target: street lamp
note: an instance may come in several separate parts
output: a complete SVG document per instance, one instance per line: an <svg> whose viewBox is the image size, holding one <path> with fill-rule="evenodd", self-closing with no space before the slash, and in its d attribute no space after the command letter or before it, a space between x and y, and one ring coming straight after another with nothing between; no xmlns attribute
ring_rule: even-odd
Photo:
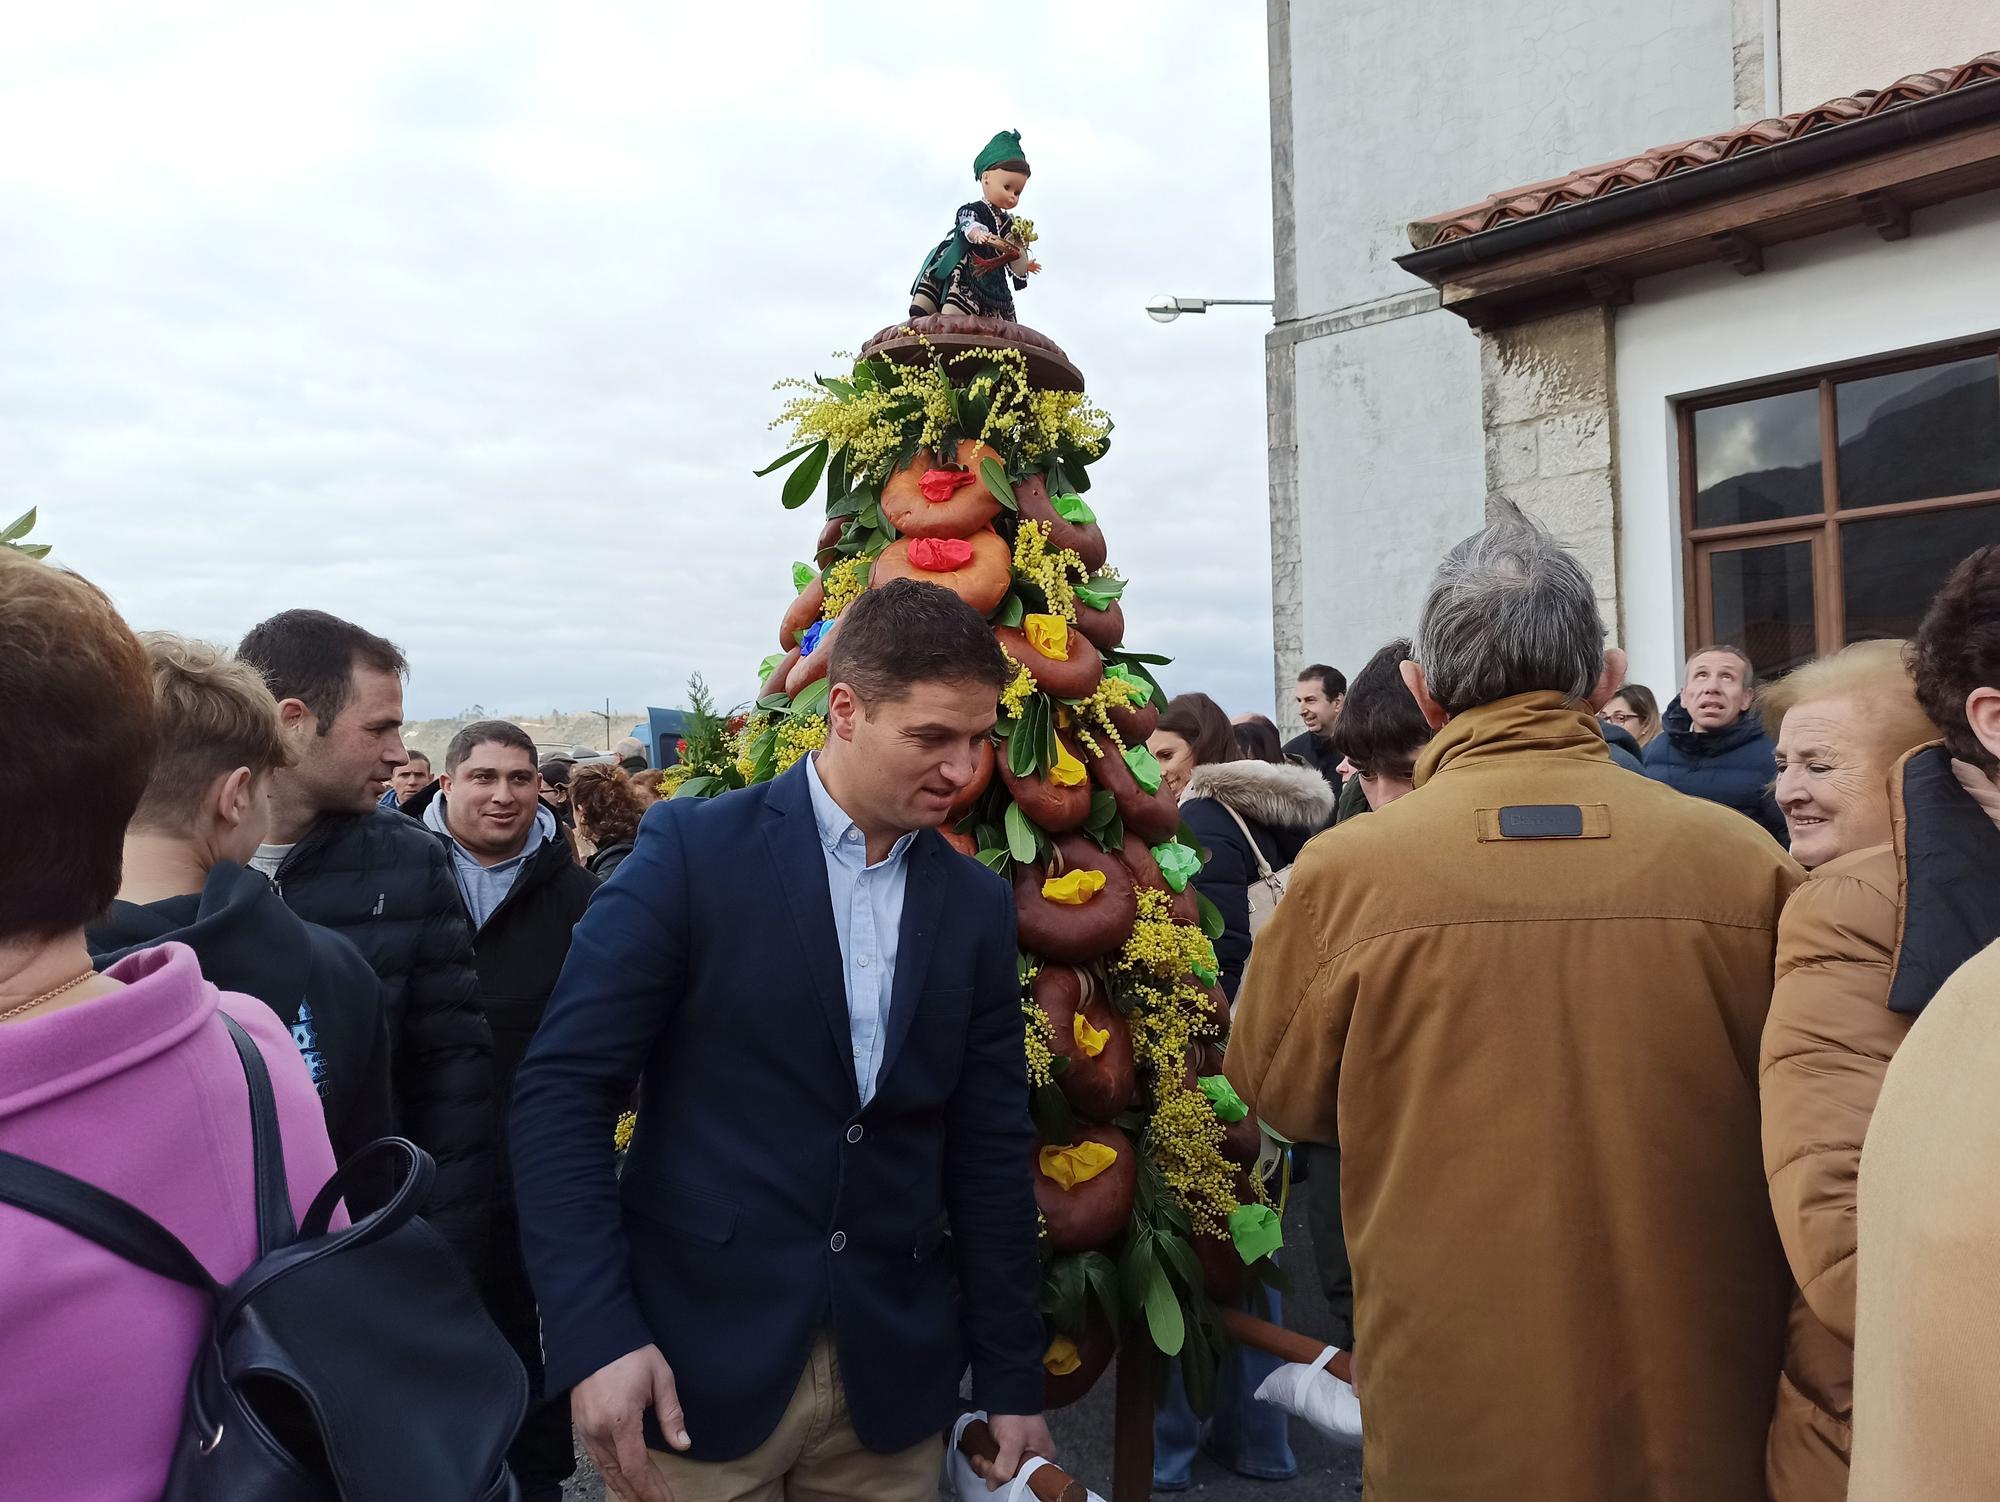
<svg viewBox="0 0 2000 1502"><path fill-rule="evenodd" d="M1178 296L1160 296L1149 301L1146 306L1147 314L1156 322L1169 324L1184 313L1201 314L1214 306L1238 305L1245 306L1273 306L1273 299L1206 298Z"/></svg>

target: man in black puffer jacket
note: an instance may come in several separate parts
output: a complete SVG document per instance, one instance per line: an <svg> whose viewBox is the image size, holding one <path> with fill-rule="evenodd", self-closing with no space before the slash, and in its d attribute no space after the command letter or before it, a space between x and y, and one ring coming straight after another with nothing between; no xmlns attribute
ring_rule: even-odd
<svg viewBox="0 0 2000 1502"><path fill-rule="evenodd" d="M599 881L578 865L555 814L539 801L534 742L518 727L506 721L478 721L459 730L446 753L443 777L406 808L441 842L472 924L481 1006L494 1036L497 1092L503 1102L510 1098L513 1076L532 1039L567 957L573 932ZM518 1221L503 1135L501 1171L495 1192L488 1304L530 1374L534 1402L507 1459L522 1488L522 1502L556 1502L575 1461L567 1393L544 1391L538 1312L522 1259Z"/></svg>
<svg viewBox="0 0 2000 1502"><path fill-rule="evenodd" d="M1754 673L1747 656L1738 648L1720 645L1700 649L1687 663L1684 688L1663 714L1663 731L1645 748L1644 769L1646 775L1686 794L1730 807L1754 820L1783 847L1789 847L1788 831L1773 794L1776 772L1774 747L1753 709Z"/></svg>
<svg viewBox="0 0 2000 1502"><path fill-rule="evenodd" d="M251 630L236 655L258 669L276 698L293 764L273 774L271 838L252 859L294 914L345 936L362 954L380 980L389 1029L394 1101L399 1129L435 1158L438 1171L425 1216L457 1250L477 1279L484 1275L499 1122L490 1033L477 1005L470 931L443 850L416 820L376 805L396 768L407 760L400 736L405 661L396 646L330 614L303 610L283 612Z"/></svg>

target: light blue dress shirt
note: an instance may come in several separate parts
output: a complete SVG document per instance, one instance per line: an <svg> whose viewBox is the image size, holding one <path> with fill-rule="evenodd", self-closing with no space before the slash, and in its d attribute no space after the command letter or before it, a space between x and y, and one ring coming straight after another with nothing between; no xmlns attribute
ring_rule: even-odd
<svg viewBox="0 0 2000 1502"><path fill-rule="evenodd" d="M861 1104L866 1107L877 1089L892 994L907 876L907 852L916 835L906 832L879 863L867 864L865 835L824 788L813 757L808 757L807 776L819 840L824 853L830 898L841 955L854 1070Z"/></svg>

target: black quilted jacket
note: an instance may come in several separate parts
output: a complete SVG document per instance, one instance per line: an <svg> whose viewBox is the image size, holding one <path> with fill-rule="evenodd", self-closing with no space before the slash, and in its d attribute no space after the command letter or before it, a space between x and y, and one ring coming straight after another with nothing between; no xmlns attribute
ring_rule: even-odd
<svg viewBox="0 0 2000 1502"><path fill-rule="evenodd" d="M383 983L398 1128L437 1160L437 1176L426 1217L460 1253L476 1276L482 1276L496 1165L498 1118L491 1034L479 1008L470 929L444 851L431 833L400 812L379 808L366 815L324 815L289 852L272 885L298 916L340 933L359 949Z"/></svg>

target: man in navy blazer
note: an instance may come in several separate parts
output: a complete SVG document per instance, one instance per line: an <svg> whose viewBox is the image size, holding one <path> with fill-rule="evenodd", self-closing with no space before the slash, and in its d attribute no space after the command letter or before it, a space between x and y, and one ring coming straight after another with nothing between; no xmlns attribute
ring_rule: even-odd
<svg viewBox="0 0 2000 1502"><path fill-rule="evenodd" d="M1028 1453L1054 1453L1041 1410L1044 1340L1013 902L1008 885L935 832L978 768L1009 666L985 620L938 586L901 580L863 594L830 639L827 746L770 783L712 799L661 802L644 819L635 850L593 899L515 1085L510 1130L526 1260L540 1305L549 1389L574 1386L573 1416L586 1448L617 1495L644 1502L720 1502L792 1492L883 1502L931 1502L964 1369L1001 1445L990 1479L1007 1480ZM636 1081L639 1120L621 1181L614 1173L612 1125Z"/></svg>

